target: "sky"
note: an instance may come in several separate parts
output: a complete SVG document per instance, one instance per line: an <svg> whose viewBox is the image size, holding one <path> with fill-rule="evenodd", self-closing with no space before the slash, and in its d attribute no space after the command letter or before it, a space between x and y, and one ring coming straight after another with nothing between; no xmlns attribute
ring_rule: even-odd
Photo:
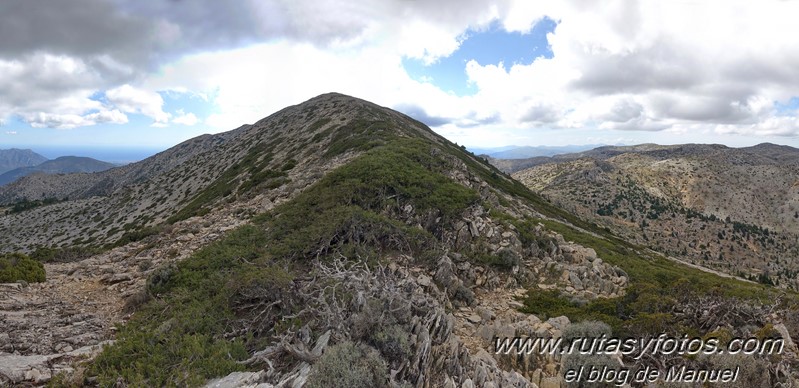
<svg viewBox="0 0 799 388"><path fill-rule="evenodd" d="M0 4L0 148L165 149L191 137L230 130L326 92L341 92L398 110L424 122L451 141L470 147L521 145L719 143L737 147L769 142L799 147L799 39L795 19L799 12L799 0L548 1L544 0L244 0L226 3L214 0L74 0L52 1L4 0Z"/></svg>

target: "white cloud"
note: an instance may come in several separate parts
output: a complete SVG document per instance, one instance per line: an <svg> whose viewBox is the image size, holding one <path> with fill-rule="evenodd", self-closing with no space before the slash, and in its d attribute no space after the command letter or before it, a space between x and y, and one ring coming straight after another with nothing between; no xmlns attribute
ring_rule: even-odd
<svg viewBox="0 0 799 388"><path fill-rule="evenodd" d="M116 109L112 110L107 110L90 114L83 116L88 120L92 121L95 123L103 123L124 124L128 122L127 116L123 113Z"/></svg>
<svg viewBox="0 0 799 388"><path fill-rule="evenodd" d="M786 33L794 23L792 15L799 13L799 2L766 2L726 1L647 2L619 1L596 3L575 2L537 3L519 0L513 2L503 20L504 27L524 32L536 21L546 16L558 21L556 31L548 36L555 57L505 69L494 64L480 65L472 61L465 66L469 79L480 90L473 99L501 111L508 127L524 128L519 123L529 122L528 128L542 126L572 128L588 127L644 131L680 130L697 126L720 133L798 136L795 121L775 118L774 101L784 101L799 93L799 76L794 70L799 64L799 56L791 47L799 47L799 37Z"/></svg>
<svg viewBox="0 0 799 388"><path fill-rule="evenodd" d="M108 73L102 74L82 59L64 55L55 55L44 53L37 53L14 60L0 60L0 120L14 115L34 127L45 127L64 129L107 123L123 124L128 122L127 118L121 111L106 106L92 97L96 91L108 82L102 78ZM106 59L99 58L96 60L110 67L114 64Z"/></svg>
<svg viewBox="0 0 799 388"><path fill-rule="evenodd" d="M12 115L31 117L39 113L70 115L79 115L90 110L102 108L102 104L90 99L93 88L103 84L101 77L95 73L80 59L43 53L38 53L13 60L0 60L0 119L5 119Z"/></svg>
<svg viewBox="0 0 799 388"><path fill-rule="evenodd" d="M169 120L171 115L162 110L163 104L163 99L158 93L132 87L128 83L119 87L106 91L105 95L109 102L122 111L128 113L139 113L151 118L155 121L152 125L159 126L165 125Z"/></svg>
<svg viewBox="0 0 799 388"><path fill-rule="evenodd" d="M128 122L127 116L118 110L104 111L82 115L76 114L57 114L42 112L24 115L23 117L32 127L39 128L47 127L58 129L69 129L78 127L95 125L104 123L117 124L124 124Z"/></svg>
<svg viewBox="0 0 799 388"><path fill-rule="evenodd" d="M177 116L172 119L172 122L175 123L190 126L196 125L200 120L192 113L185 113L181 108L176 112Z"/></svg>

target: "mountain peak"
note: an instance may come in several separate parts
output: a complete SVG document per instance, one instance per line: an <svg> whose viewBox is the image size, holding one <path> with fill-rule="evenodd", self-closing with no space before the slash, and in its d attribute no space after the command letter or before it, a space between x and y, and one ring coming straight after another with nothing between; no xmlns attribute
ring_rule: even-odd
<svg viewBox="0 0 799 388"><path fill-rule="evenodd" d="M8 171L24 167L29 167L37 165L48 160L45 156L40 155L29 149L22 149L13 148L5 150L0 150L0 175Z"/></svg>

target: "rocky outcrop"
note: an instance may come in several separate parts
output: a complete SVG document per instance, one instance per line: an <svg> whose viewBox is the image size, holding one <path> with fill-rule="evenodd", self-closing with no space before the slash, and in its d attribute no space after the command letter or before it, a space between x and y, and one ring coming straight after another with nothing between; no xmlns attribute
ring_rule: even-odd
<svg viewBox="0 0 799 388"><path fill-rule="evenodd" d="M620 268L609 265L599 258L593 249L570 243L564 242L562 236L555 235L558 245L552 257L546 257L539 262L534 264L533 270L538 277L538 287L542 289L558 289L584 300L589 300L599 297L616 297L624 294L624 290L628 282L628 275Z"/></svg>
<svg viewBox="0 0 799 388"><path fill-rule="evenodd" d="M22 384L41 384L45 383L58 374L71 374L75 371L74 366L77 362L92 358L98 354L104 346L113 342L105 341L92 345L84 346L80 348L59 353L40 355L29 355L7 354L0 353L0 385L5 384L15 385Z"/></svg>

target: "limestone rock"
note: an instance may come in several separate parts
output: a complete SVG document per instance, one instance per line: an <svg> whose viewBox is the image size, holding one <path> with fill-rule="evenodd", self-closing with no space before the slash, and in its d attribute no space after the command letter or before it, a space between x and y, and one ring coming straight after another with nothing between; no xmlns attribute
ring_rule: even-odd
<svg viewBox="0 0 799 388"><path fill-rule="evenodd" d="M261 371L259 372L234 372L224 377L209 381L205 386L207 388L270 388L274 386L263 382L263 381L267 372Z"/></svg>

